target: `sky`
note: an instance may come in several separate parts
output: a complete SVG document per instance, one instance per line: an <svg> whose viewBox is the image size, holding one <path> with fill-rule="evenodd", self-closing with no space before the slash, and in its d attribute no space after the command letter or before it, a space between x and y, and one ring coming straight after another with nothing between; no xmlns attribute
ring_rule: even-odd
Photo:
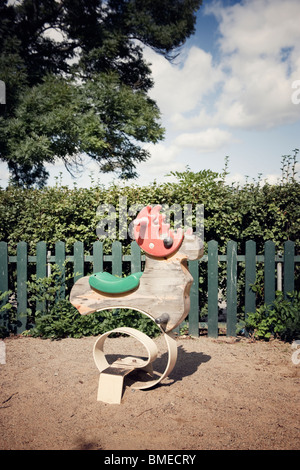
<svg viewBox="0 0 300 470"><path fill-rule="evenodd" d="M256 180L260 177L275 185L281 175L282 155L292 155L295 148L300 148L300 0L203 0L203 4L197 14L196 33L181 47L179 56L172 63L145 46L144 57L150 64L155 85L149 94L156 102L162 114L161 121L166 131L164 140L157 144L145 144L151 155L149 160L137 166L139 177L131 182L138 185L147 185L155 180L159 183L173 179L165 175L172 171L184 171L187 166L194 172L206 169L221 173L225 163L225 156L229 156L228 183L237 182L243 184L247 178ZM60 162L47 166L50 176L48 184L53 186L59 177L64 185L83 187L91 186L91 176L105 186L117 180L115 175L99 173L97 164L87 159L82 173L75 179L70 176ZM1 162L0 167L1 176L0 185L5 186L8 176L6 166ZM300 175L300 163L296 166Z"/></svg>

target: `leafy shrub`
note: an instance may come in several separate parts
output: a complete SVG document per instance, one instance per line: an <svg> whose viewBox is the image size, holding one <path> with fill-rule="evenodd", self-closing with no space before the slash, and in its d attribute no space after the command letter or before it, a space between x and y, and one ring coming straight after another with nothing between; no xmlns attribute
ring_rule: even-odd
<svg viewBox="0 0 300 470"><path fill-rule="evenodd" d="M4 324L8 324L11 325L14 323L15 317L13 306L8 300L10 295L12 294L12 291L7 291L3 292L0 292L0 319L2 320ZM3 338L8 335L7 327L5 326L0 325L0 338Z"/></svg>
<svg viewBox="0 0 300 470"><path fill-rule="evenodd" d="M248 314L245 324L246 329L257 338L267 340L272 337L276 337L288 341L298 338L300 338L300 292L288 293L285 299L282 292L277 292L275 301L269 305L264 304L257 309L256 312Z"/></svg>
<svg viewBox="0 0 300 470"><path fill-rule="evenodd" d="M149 336L156 336L160 331L156 324L152 320L137 312L121 310L119 311L108 311L98 312L88 315L80 315L76 308L72 306L68 300L59 300L47 315L43 315L39 312L36 316L35 327L27 333L35 337L39 337L55 339L59 339L68 337L77 338L85 336L93 336L102 334L118 327L129 326L140 330Z"/></svg>
<svg viewBox="0 0 300 470"><path fill-rule="evenodd" d="M66 278L60 269L58 265L52 263L51 268L51 275L41 278L37 278L36 274L31 274L31 281L27 281L28 301L31 308L31 314L35 311L36 302L37 303L43 306L43 313L50 313L54 307L59 298L60 293L63 282L68 280L73 276L69 275L66 280Z"/></svg>

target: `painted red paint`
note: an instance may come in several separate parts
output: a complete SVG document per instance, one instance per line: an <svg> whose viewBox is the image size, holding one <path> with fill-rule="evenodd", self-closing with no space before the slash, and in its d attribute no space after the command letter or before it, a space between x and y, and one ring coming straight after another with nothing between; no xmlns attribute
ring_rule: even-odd
<svg viewBox="0 0 300 470"><path fill-rule="evenodd" d="M158 205L153 207L149 205L141 210L134 222L134 236L139 246L147 253L155 257L159 257L161 258L169 256L179 249L184 236L183 230L179 228L176 232L170 228L170 224L165 223L166 216L160 213L162 206Z"/></svg>

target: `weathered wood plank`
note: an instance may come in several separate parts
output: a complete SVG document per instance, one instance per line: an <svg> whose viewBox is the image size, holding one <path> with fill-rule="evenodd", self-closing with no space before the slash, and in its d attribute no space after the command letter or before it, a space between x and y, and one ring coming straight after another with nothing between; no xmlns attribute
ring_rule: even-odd
<svg viewBox="0 0 300 470"><path fill-rule="evenodd" d="M227 336L236 336L237 309L237 243L234 241L229 241L227 245L227 330L226 332Z"/></svg>
<svg viewBox="0 0 300 470"><path fill-rule="evenodd" d="M16 329L18 334L22 333L26 329L27 317L27 261L27 242L19 242L17 245L17 325Z"/></svg>
<svg viewBox="0 0 300 470"><path fill-rule="evenodd" d="M246 241L245 264L245 319L248 313L255 312L256 308L256 295L251 286L255 283L256 279L256 244L253 240Z"/></svg>
<svg viewBox="0 0 300 470"><path fill-rule="evenodd" d="M198 338L199 334L199 267L198 260L192 260L194 261L189 261L188 266L189 264L189 270L193 278L193 282L190 289L190 308L188 316L189 328L189 334Z"/></svg>
<svg viewBox="0 0 300 470"><path fill-rule="evenodd" d="M42 241L37 243L36 248L36 275L37 279L41 279L46 277L47 273L47 250L46 243ZM39 311L44 312L46 311L46 301L37 301L36 305L36 309Z"/></svg>
<svg viewBox="0 0 300 470"><path fill-rule="evenodd" d="M103 270L103 242L99 241L97 241L93 243L93 273L102 272Z"/></svg>
<svg viewBox="0 0 300 470"><path fill-rule="evenodd" d="M139 246L136 241L133 241L131 244L131 273L136 273L141 271L141 250Z"/></svg>
<svg viewBox="0 0 300 470"><path fill-rule="evenodd" d="M265 304L271 304L275 299L275 244L271 241L267 241L265 244L265 249L264 256L265 254L264 265L264 283L265 281L264 290L264 298Z"/></svg>
<svg viewBox="0 0 300 470"><path fill-rule="evenodd" d="M61 284L59 292L58 297L60 300L65 299L65 243L61 241L57 241L55 244L55 262L58 266L61 272Z"/></svg>
<svg viewBox="0 0 300 470"><path fill-rule="evenodd" d="M79 278L83 277L84 273L84 247L83 242L77 240L74 244L74 284Z"/></svg>
<svg viewBox="0 0 300 470"><path fill-rule="evenodd" d="M181 323L186 317L190 308L190 289L193 282L193 278L187 268L187 257L178 251L167 259L160 259L149 257L146 258L145 269L141 278L139 287L135 290L122 294L107 294L91 289L89 282L89 276L79 279L72 289L70 299L71 303L78 309L81 314L88 314L100 310L104 310L108 308L130 308L147 313L154 319L158 319L164 315L168 314L168 325L166 331L168 332Z"/></svg>
<svg viewBox="0 0 300 470"><path fill-rule="evenodd" d="M112 274L118 276L122 276L122 246L120 241L114 241L112 245Z"/></svg>
<svg viewBox="0 0 300 470"><path fill-rule="evenodd" d="M295 245L293 241L286 241L284 244L284 295L286 299L287 295L287 294L294 291L294 263Z"/></svg>
<svg viewBox="0 0 300 470"><path fill-rule="evenodd" d="M0 244L0 293L8 292L8 250L6 242L1 241ZM7 312L3 311L0 315L0 326L7 330L9 325L9 316ZM0 308L8 302L8 295L5 296L0 303Z"/></svg>
<svg viewBox="0 0 300 470"><path fill-rule="evenodd" d="M218 337L218 243L213 240L208 242L208 264L207 268L208 282L208 326L208 336L213 337Z"/></svg>

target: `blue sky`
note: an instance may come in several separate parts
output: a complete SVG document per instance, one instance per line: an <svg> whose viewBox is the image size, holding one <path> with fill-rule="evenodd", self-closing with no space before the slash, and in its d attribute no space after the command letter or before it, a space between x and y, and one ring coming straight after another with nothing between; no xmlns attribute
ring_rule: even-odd
<svg viewBox="0 0 300 470"><path fill-rule="evenodd" d="M146 56L152 64L155 86L152 92L163 114L163 122L167 130L165 142L151 147L152 159L139 167L141 176L147 167L149 173L144 177L160 179L165 170L183 170L186 164L193 170L209 169L220 172L224 166L225 155L229 155L229 171L228 182L236 181L245 182L245 176L256 179L259 174L273 184L279 179L282 155L291 154L294 148L300 148L300 104L293 104L291 97L294 91L291 84L300 79L300 30L298 26L300 15L300 2L296 0L281 0L219 1L205 0L198 14L196 34L186 42L175 65L169 65L162 57L154 55L151 51L146 51Z"/></svg>
<svg viewBox="0 0 300 470"><path fill-rule="evenodd" d="M146 144L152 158L137 167L139 177L133 183L143 185L156 180L160 182L168 179L165 175L170 171L184 171L187 165L194 171L205 169L221 172L224 166L225 156L229 156L229 171L228 182L237 181L243 183L246 177L257 179L259 173L272 184L279 179L282 155L292 154L294 148L300 148L300 91L300 0L246 0L242 1L226 0L205 0L197 15L196 32L181 49L179 56L172 64L148 48L144 48L145 59L150 62L155 84L149 95L156 100L162 114L162 124L166 130L165 140L156 145ZM75 179L71 178L60 163L46 167L50 173L49 185L55 184L55 176L63 172L63 183L72 186L74 181L80 187L90 186L90 174L105 185L117 178L112 174L104 175L98 172L96 163L87 160L84 172ZM4 164L0 164L1 176L0 186L5 186L7 172ZM291 86L298 80L298 91ZM292 102L293 92L297 99Z"/></svg>

